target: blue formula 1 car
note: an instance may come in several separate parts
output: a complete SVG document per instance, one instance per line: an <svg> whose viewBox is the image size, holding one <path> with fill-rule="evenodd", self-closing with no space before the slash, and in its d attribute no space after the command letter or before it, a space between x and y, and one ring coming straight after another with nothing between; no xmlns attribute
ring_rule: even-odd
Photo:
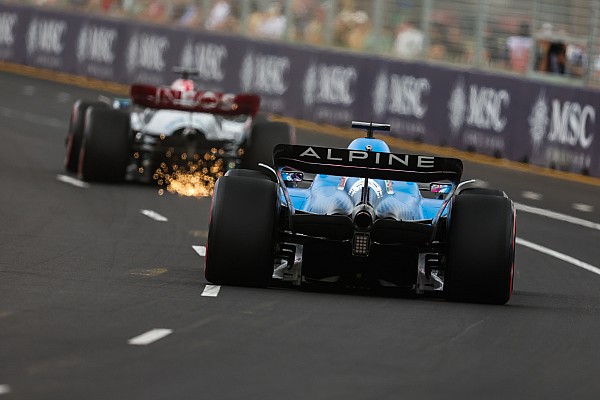
<svg viewBox="0 0 600 400"><path fill-rule="evenodd" d="M503 304L511 298L513 282L516 227L516 215L513 203L502 190L470 186L473 181L460 182L464 164L459 159L392 153L384 141L373 137L374 130L391 130L388 124L353 122L352 127L367 130L367 137L355 139L346 149L284 144L275 145L273 158L275 169L265 166L265 173L253 170L234 169L218 180L213 194L205 264L205 278L213 284L265 287L277 281L288 281L295 285L307 286L324 284L371 288L396 287L417 293L436 292L451 300Z"/></svg>

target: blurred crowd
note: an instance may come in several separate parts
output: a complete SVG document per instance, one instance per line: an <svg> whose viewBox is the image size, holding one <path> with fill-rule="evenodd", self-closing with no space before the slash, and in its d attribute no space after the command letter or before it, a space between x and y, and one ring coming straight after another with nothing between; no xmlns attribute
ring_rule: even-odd
<svg viewBox="0 0 600 400"><path fill-rule="evenodd" d="M523 73L530 70L579 78L584 76L588 60L585 40L570 38L565 27L556 27L549 23L543 23L534 32L530 27L534 21L527 14L519 18L505 18L486 25L484 30L477 32L474 14L470 14L468 5L475 14L478 1L460 0L438 1L447 5L455 3L456 7L436 7L428 18L427 24L423 26L423 2L418 0L385 0L383 8L379 10L379 18L374 18L377 11L373 0L126 0L0 0L0 3L27 3L49 7L61 8L122 18L130 18L161 24L262 38L300 42L312 45L340 47L356 51L390 55L405 59L421 58L445 62L492 67ZM591 66L600 68L600 59Z"/></svg>

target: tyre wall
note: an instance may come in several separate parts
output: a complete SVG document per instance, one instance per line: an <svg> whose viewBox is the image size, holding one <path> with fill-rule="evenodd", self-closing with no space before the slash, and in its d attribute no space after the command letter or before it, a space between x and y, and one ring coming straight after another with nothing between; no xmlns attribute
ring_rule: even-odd
<svg viewBox="0 0 600 400"><path fill-rule="evenodd" d="M469 70L289 44L150 25L138 22L18 6L0 5L0 60L126 84L136 82L163 84L173 81L172 67L181 66L200 69L199 84L205 89L229 92L253 92L262 96L262 110L295 118L343 126L353 119L392 123L392 136L456 148L562 170L600 176L600 138L596 138L600 124L600 92L591 89L553 84L475 70Z"/></svg>

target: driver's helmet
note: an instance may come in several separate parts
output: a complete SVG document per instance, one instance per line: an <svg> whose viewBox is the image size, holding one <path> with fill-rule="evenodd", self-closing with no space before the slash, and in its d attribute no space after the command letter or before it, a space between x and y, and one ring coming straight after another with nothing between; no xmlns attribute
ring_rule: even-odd
<svg viewBox="0 0 600 400"><path fill-rule="evenodd" d="M181 99L189 100L194 98L195 92L195 84L193 80L189 79L184 79L180 78L172 82L171 89L176 90L181 92Z"/></svg>
<svg viewBox="0 0 600 400"><path fill-rule="evenodd" d="M389 153L390 150L387 144L383 140L370 138L357 138L352 141L348 147L348 149L353 150L358 150L365 151L369 149L376 152Z"/></svg>

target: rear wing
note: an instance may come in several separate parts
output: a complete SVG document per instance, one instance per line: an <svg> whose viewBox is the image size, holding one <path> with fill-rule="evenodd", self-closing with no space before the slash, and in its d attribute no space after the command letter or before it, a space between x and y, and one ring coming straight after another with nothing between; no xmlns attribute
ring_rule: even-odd
<svg viewBox="0 0 600 400"><path fill-rule="evenodd" d="M412 154L387 153L312 146L278 144L274 149L274 163L277 168L287 167L309 173L376 179L426 183L444 180L449 180L457 185L460 181L463 170L463 165L461 160L453 158L446 158Z"/></svg>
<svg viewBox="0 0 600 400"><path fill-rule="evenodd" d="M248 115L255 116L259 110L260 102L260 97L253 94L227 94L209 91L197 91L190 94L186 93L166 87L158 87L150 85L140 84L133 84L130 93L133 104L145 107L157 109L167 109L194 112L198 112L232 116L239 115Z"/></svg>

